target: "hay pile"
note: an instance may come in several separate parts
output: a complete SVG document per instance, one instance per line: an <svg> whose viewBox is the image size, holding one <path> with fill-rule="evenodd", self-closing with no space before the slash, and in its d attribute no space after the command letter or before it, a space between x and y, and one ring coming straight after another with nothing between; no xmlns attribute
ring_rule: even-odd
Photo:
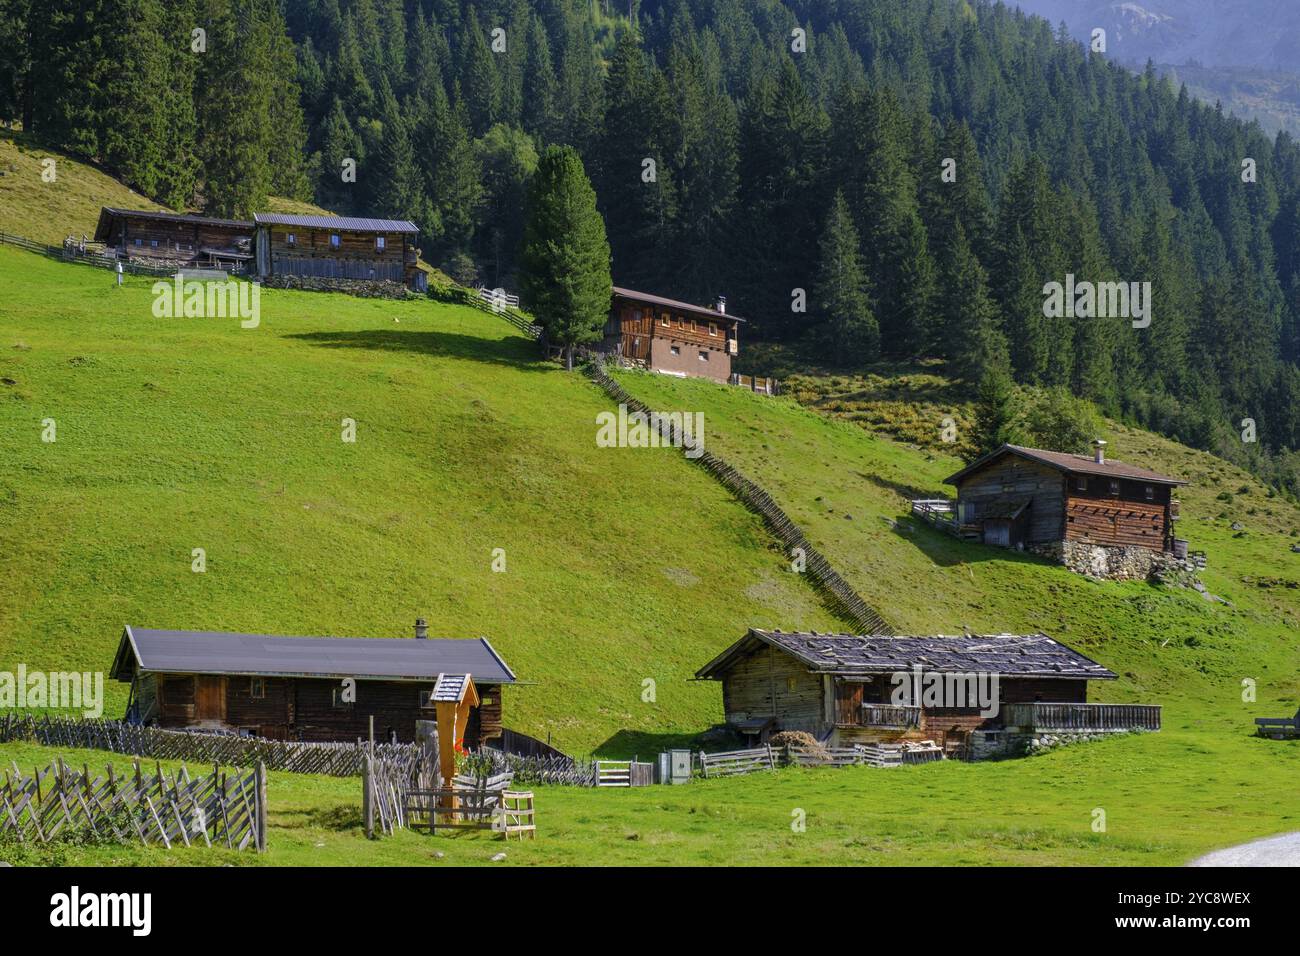
<svg viewBox="0 0 1300 956"><path fill-rule="evenodd" d="M774 749L789 746L796 748L815 758L830 760L830 755L820 743L810 734L800 731L782 731L770 736L769 743Z"/></svg>

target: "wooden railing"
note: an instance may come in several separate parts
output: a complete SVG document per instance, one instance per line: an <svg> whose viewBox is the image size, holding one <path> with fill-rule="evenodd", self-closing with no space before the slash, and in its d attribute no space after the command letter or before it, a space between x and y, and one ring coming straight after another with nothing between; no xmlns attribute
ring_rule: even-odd
<svg viewBox="0 0 1300 956"><path fill-rule="evenodd" d="M905 729L919 726L922 710L920 706L890 705L872 704L862 704L857 726L880 728Z"/></svg>
<svg viewBox="0 0 1300 956"><path fill-rule="evenodd" d="M1160 705L1034 702L1030 703L1007 703L1002 705L1003 726L1035 731L1085 731L1159 730L1161 725L1161 709Z"/></svg>
<svg viewBox="0 0 1300 956"><path fill-rule="evenodd" d="M955 502L947 499L917 499L910 502L912 514L939 529L955 533L957 527Z"/></svg>

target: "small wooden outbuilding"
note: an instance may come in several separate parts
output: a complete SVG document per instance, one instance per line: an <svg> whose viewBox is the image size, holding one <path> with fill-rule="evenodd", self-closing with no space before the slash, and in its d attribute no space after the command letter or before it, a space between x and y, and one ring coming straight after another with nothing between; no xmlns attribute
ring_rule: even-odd
<svg viewBox="0 0 1300 956"><path fill-rule="evenodd" d="M368 735L372 716L377 740L415 741L417 720L436 720L440 714L456 714L456 740L474 749L502 735L502 690L517 678L487 640L427 639L424 623L419 621L415 639L300 637L148 629L128 626L124 630L110 676L132 686L127 718L163 727L219 729L276 739L349 742Z"/></svg>
<svg viewBox="0 0 1300 956"><path fill-rule="evenodd" d="M107 251L123 258L160 259L187 265L244 270L252 261L253 222L147 210L130 210L102 206L94 237L95 242L103 243Z"/></svg>
<svg viewBox="0 0 1300 956"><path fill-rule="evenodd" d="M697 679L721 681L726 725L761 742L776 731L803 731L832 747L926 739L983 753L998 749L1005 736L1071 730L1098 732L1159 728L1159 707L1088 703L1088 682L1116 679L1111 670L1043 634L896 637L752 629L696 673Z"/></svg>

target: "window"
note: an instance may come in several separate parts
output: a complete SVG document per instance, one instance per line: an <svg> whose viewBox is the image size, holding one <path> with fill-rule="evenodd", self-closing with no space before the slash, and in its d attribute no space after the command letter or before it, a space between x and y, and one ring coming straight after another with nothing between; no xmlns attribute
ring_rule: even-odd
<svg viewBox="0 0 1300 956"><path fill-rule="evenodd" d="M264 699L266 695L265 692L265 682L264 678L258 677L252 677L250 680L250 698L255 699Z"/></svg>
<svg viewBox="0 0 1300 956"><path fill-rule="evenodd" d="M1120 492L1120 481L1112 479L1109 484L1109 490L1111 495L1118 495Z"/></svg>
<svg viewBox="0 0 1300 956"><path fill-rule="evenodd" d="M343 696L344 694L344 688L340 687L336 687L332 689L331 700L331 705L333 709L340 710L348 710L352 708L353 703L345 700Z"/></svg>
<svg viewBox="0 0 1300 956"><path fill-rule="evenodd" d="M382 252L386 247L386 236L375 236L375 250Z"/></svg>
<svg viewBox="0 0 1300 956"><path fill-rule="evenodd" d="M660 318L660 323L662 327L670 327L671 323L669 313L663 311Z"/></svg>
<svg viewBox="0 0 1300 956"><path fill-rule="evenodd" d="M296 234L292 233L288 233L286 236L286 244L290 246L296 246Z"/></svg>
<svg viewBox="0 0 1300 956"><path fill-rule="evenodd" d="M718 325L714 322L709 322L709 335L715 338L718 334Z"/></svg>
<svg viewBox="0 0 1300 956"><path fill-rule="evenodd" d="M1146 485L1144 489L1145 500L1151 501L1154 500L1154 487L1150 485Z"/></svg>
<svg viewBox="0 0 1300 956"><path fill-rule="evenodd" d="M684 330L686 327L684 316L678 315L677 318L677 324L679 329Z"/></svg>
<svg viewBox="0 0 1300 956"><path fill-rule="evenodd" d="M786 687L788 692L793 692L797 689L798 683L798 678L794 675L787 677Z"/></svg>
<svg viewBox="0 0 1300 956"><path fill-rule="evenodd" d="M674 345L669 347L672 355L676 356L680 356L680 350L679 346Z"/></svg>
<svg viewBox="0 0 1300 956"><path fill-rule="evenodd" d="M150 247L157 249L159 244L158 240L154 239L150 239Z"/></svg>
<svg viewBox="0 0 1300 956"><path fill-rule="evenodd" d="M1086 477L1078 477L1076 482L1077 490L1082 491L1086 491L1088 486Z"/></svg>
<svg viewBox="0 0 1300 956"><path fill-rule="evenodd" d="M435 704L432 698L433 694L433 687L428 687L420 688L418 692L418 704L421 709L435 709Z"/></svg>
<svg viewBox="0 0 1300 956"><path fill-rule="evenodd" d="M138 247L142 246L142 241L139 237L134 240L134 245Z"/></svg>
<svg viewBox="0 0 1300 956"><path fill-rule="evenodd" d="M699 360L705 362L709 362L709 353L703 350L699 352Z"/></svg>
<svg viewBox="0 0 1300 956"><path fill-rule="evenodd" d="M337 249L340 248L341 242L340 234L330 234L330 238L329 240L331 248Z"/></svg>

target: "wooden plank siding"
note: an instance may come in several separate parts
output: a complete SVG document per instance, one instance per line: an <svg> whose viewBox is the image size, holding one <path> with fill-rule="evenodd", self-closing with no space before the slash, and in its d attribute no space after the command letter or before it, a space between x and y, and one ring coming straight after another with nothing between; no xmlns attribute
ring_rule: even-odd
<svg viewBox="0 0 1300 956"><path fill-rule="evenodd" d="M774 716L778 718L779 729L804 731L818 736L827 730L822 676L810 673L800 662L772 647L764 647L736 663L723 682L724 709L728 723Z"/></svg>
<svg viewBox="0 0 1300 956"><path fill-rule="evenodd" d="M959 487L960 524L974 524L980 521L984 512L992 503L1009 499L1026 499L1031 501L1028 518L1024 525L1024 544L1038 544L1062 540L1064 524L1064 475L1053 468L1012 455L1008 455L967 477Z"/></svg>
<svg viewBox="0 0 1300 956"><path fill-rule="evenodd" d="M122 216L115 219L113 234L106 244L127 255L144 255L182 259L197 258L202 249L216 249L233 253L238 251L241 244L246 247L253 237L252 228L227 227L208 223L203 224Z"/></svg>
<svg viewBox="0 0 1300 956"><path fill-rule="evenodd" d="M223 677L177 674L145 675L137 681L137 698L142 701L158 696L157 725L168 728L203 727L242 731L270 739L312 741L348 741L369 736L370 715L374 716L377 741L414 742L416 720L436 720L435 707L426 705L434 683L358 680L355 705L334 706L334 691L341 686L339 681L323 679L233 676ZM478 684L481 705L471 709L464 735L467 746L478 747L502 734L502 705L500 684ZM213 688L219 688L220 699L212 699ZM142 717L149 712L141 708Z"/></svg>
<svg viewBox="0 0 1300 956"><path fill-rule="evenodd" d="M731 355L729 342L737 339L738 322L723 313L700 315L653 303L631 301L619 296L612 305L605 329L605 336L608 346L622 356L661 371L728 381L731 374Z"/></svg>

